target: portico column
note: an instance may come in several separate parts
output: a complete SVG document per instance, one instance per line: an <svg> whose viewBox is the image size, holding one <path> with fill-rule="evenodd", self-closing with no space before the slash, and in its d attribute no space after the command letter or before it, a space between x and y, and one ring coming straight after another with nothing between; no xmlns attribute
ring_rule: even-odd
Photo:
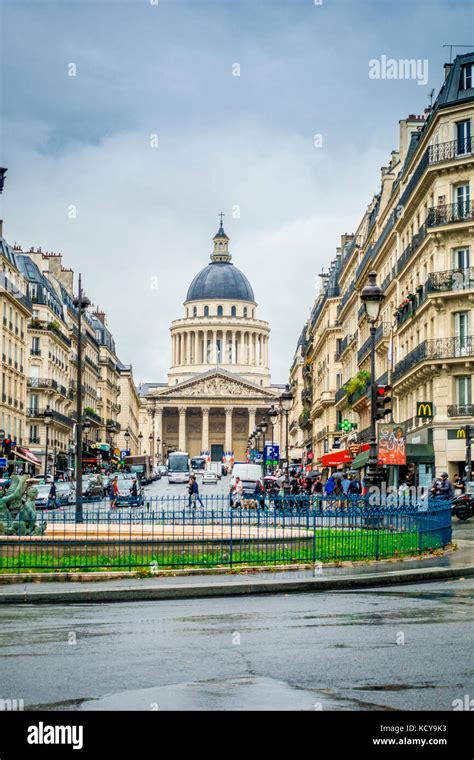
<svg viewBox="0 0 474 760"><path fill-rule="evenodd" d="M225 407L225 451L228 452L232 450L232 419L233 407Z"/></svg>
<svg viewBox="0 0 474 760"><path fill-rule="evenodd" d="M179 410L179 438L178 447L180 451L186 451L186 407L179 407L178 412Z"/></svg>
<svg viewBox="0 0 474 760"><path fill-rule="evenodd" d="M202 409L202 434L201 451L209 451L209 407L203 406Z"/></svg>
<svg viewBox="0 0 474 760"><path fill-rule="evenodd" d="M256 424L256 411L258 410L251 408L248 409L249 419L249 428L248 432L249 436L252 434L255 428Z"/></svg>

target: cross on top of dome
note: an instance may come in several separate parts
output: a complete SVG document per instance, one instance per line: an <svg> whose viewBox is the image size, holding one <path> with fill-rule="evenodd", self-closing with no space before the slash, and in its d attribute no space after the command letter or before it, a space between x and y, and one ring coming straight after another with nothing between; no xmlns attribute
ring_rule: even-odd
<svg viewBox="0 0 474 760"><path fill-rule="evenodd" d="M228 246L229 239L223 228L223 220L224 212L219 212L220 220L220 226L216 234L213 239L214 245L214 249L210 259L214 262L229 262L231 259L231 254L229 253Z"/></svg>

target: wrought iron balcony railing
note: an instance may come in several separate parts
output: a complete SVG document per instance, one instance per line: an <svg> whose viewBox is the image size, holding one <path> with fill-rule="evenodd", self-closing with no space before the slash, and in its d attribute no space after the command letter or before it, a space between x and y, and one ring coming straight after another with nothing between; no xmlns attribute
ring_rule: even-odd
<svg viewBox="0 0 474 760"><path fill-rule="evenodd" d="M428 222L425 222L414 236L401 255L396 264L396 272L398 276L413 256L426 236L427 230Z"/></svg>
<svg viewBox="0 0 474 760"><path fill-rule="evenodd" d="M356 283L352 282L345 292L339 304L338 304L336 312L338 317L355 290L355 284Z"/></svg>
<svg viewBox="0 0 474 760"><path fill-rule="evenodd" d="M414 367L425 360L433 361L437 360L453 358L460 358L474 355L474 336L466 336L464 337L455 337L425 340L421 343L399 362L396 365L393 375L393 381L396 381Z"/></svg>
<svg viewBox="0 0 474 760"><path fill-rule="evenodd" d="M375 338L375 344L377 345L381 339L390 335L391 326L391 322L382 322L376 327ZM371 337L369 336L362 346L358 352L358 363L360 364L366 356L370 353Z"/></svg>
<svg viewBox="0 0 474 760"><path fill-rule="evenodd" d="M358 332L356 331L355 333L345 336L341 341L338 349L335 354L335 358L337 361L341 357L344 352L357 338Z"/></svg>
<svg viewBox="0 0 474 760"><path fill-rule="evenodd" d="M428 276L427 285L427 290L434 293L454 291L460 291L474 288L474 267L466 268L455 269L432 273Z"/></svg>
<svg viewBox="0 0 474 760"><path fill-rule="evenodd" d="M474 220L474 202L465 200L467 201L459 201L455 203L436 206L429 209L427 219L427 227L441 226L466 221L470 221Z"/></svg>
<svg viewBox="0 0 474 760"><path fill-rule="evenodd" d="M25 307L27 310L32 311L32 303L29 297L21 292L6 276L3 272L0 275L0 290L8 293ZM13 325L10 321L10 329L13 330ZM6 326L6 322L4 319L4 323Z"/></svg>
<svg viewBox="0 0 474 760"><path fill-rule="evenodd" d="M345 386L343 386L336 391L335 396L335 403L338 403L342 398L346 397L346 391L344 387Z"/></svg>
<svg viewBox="0 0 474 760"><path fill-rule="evenodd" d="M466 405L448 405L447 409L447 413L449 417L474 417L474 404L468 404Z"/></svg>
<svg viewBox="0 0 474 760"><path fill-rule="evenodd" d="M468 137L460 140L455 140L436 144L429 146L429 163L432 164L457 158L462 158L471 154L472 150L472 138Z"/></svg>

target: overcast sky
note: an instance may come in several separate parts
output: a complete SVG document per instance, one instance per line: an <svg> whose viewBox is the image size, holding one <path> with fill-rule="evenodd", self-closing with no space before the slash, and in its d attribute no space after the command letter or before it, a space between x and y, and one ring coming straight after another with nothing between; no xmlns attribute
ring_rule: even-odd
<svg viewBox="0 0 474 760"><path fill-rule="evenodd" d="M136 381L165 381L170 362L169 322L181 316L187 288L194 275L208 263L221 208L234 262L250 279L258 302L258 316L271 322L270 361L273 381L285 383L299 333L315 298L319 272L333 257L342 232L352 232L379 184L380 169L398 143L398 119L424 110L433 87L437 92L443 79L443 63L450 58L443 43L471 43L472 16L470 2L443 0L321 0L158 0L5 0L1 1L2 99L1 165L9 168L2 201L5 237L11 242L63 253L65 265L81 272L89 298L106 311L121 361L133 364ZM369 59L382 57L428 59L429 75L426 85L413 80L376 80L369 78ZM315 147L314 135L322 135L322 147ZM233 208L239 206L241 218L233 218Z"/></svg>

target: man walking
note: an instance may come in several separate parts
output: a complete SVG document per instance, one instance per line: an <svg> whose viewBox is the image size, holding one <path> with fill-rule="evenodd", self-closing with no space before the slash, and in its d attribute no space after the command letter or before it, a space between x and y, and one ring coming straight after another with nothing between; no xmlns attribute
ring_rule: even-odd
<svg viewBox="0 0 474 760"><path fill-rule="evenodd" d="M196 508L197 500L204 509L204 505L199 494L199 490L196 476L192 475L189 482L188 489L189 492L188 507Z"/></svg>

